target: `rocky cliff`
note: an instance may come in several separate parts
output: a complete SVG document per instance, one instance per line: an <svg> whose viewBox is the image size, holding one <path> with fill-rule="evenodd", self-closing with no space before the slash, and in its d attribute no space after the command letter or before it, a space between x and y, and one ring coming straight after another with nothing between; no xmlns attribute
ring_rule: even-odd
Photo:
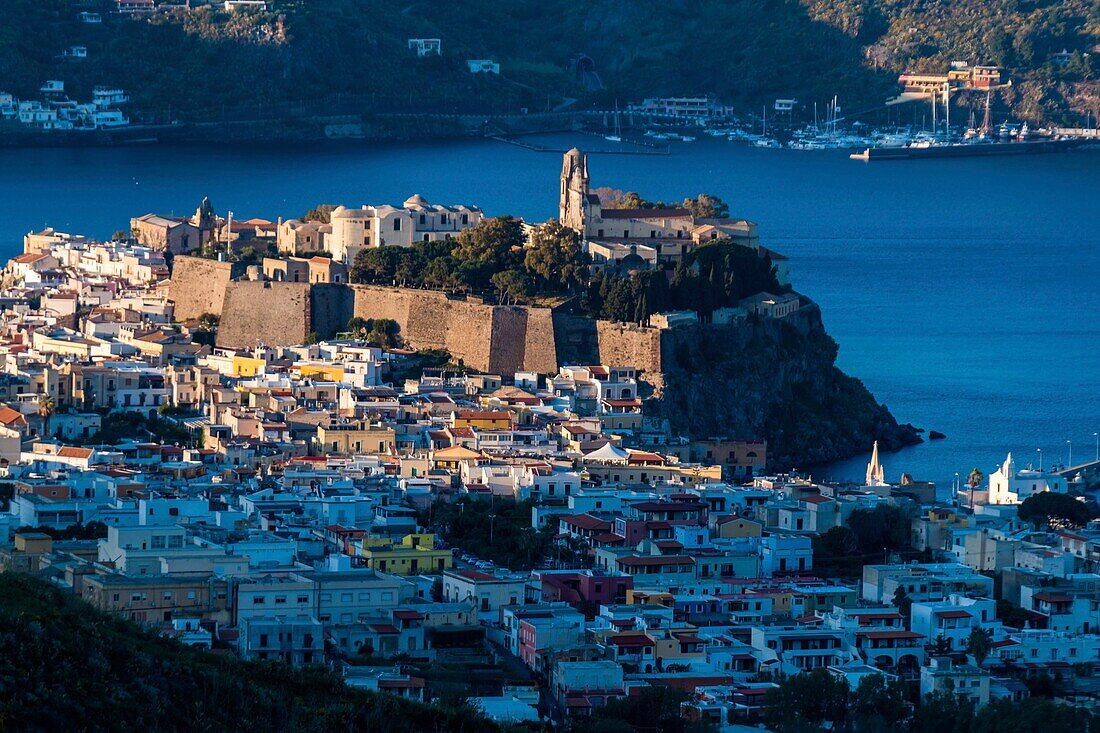
<svg viewBox="0 0 1100 733"><path fill-rule="evenodd" d="M236 347L301 343L311 331L325 338L340 330L351 316L394 319L406 344L416 349L442 349L471 368L507 376L519 370L549 373L566 364L630 365L638 369L647 412L668 419L674 432L698 438L720 436L768 439L771 468L799 468L846 458L866 450L875 439L887 451L920 441L912 427L900 425L860 382L836 369L837 344L825 333L818 307L806 299L800 311L780 320L748 318L729 326L703 325L665 330L594 320L551 309L520 306L507 307L453 298L434 291L383 287L237 281L225 282L227 273L200 261L174 271L170 294L189 311L221 313L218 345Z"/></svg>
<svg viewBox="0 0 1100 733"><path fill-rule="evenodd" d="M800 468L847 458L867 450L875 439L887 451L920 442L919 434L909 425L900 425L885 405L878 403L862 382L836 368L837 343L825 332L817 305L807 304L799 312L781 320L749 319L738 326L689 328L663 332L662 347L663 386L646 404L651 413L668 419L673 430L692 436L761 437L768 440L769 467L776 469Z"/></svg>

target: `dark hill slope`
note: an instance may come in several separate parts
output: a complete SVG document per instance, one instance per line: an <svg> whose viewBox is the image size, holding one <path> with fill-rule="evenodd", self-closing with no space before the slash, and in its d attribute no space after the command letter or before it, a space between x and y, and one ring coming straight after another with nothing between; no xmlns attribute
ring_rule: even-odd
<svg viewBox="0 0 1100 733"><path fill-rule="evenodd" d="M145 631L134 624L96 610L81 601L28 575L0 574L0 731L26 731L325 731L365 730L374 733L411 733L415 731L496 732L496 725L473 712L444 710L345 687L342 681L323 670L299 670L277 663L254 664L195 650Z"/></svg>

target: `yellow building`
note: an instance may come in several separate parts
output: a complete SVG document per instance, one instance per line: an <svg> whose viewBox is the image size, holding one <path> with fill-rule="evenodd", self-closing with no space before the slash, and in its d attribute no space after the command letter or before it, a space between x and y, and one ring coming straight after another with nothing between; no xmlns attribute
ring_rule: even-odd
<svg viewBox="0 0 1100 733"><path fill-rule="evenodd" d="M396 442L395 431L391 428L370 424L366 422L358 422L317 427L317 439L321 454L375 454L389 455L396 453Z"/></svg>
<svg viewBox="0 0 1100 733"><path fill-rule="evenodd" d="M441 572L452 567L452 552L446 549L435 549L435 535L430 533L405 535L398 544L389 538L364 537L355 555L364 559L366 566L375 571L404 576Z"/></svg>
<svg viewBox="0 0 1100 733"><path fill-rule="evenodd" d="M301 378L310 378L317 381L336 382L340 382L344 380L345 371L342 366L331 364L304 364L296 368Z"/></svg>
<svg viewBox="0 0 1100 733"><path fill-rule="evenodd" d="M457 471L464 462L473 465L487 464L490 460L487 456L479 452L460 446L454 446L434 451L430 456L435 468Z"/></svg>
<svg viewBox="0 0 1100 733"><path fill-rule="evenodd" d="M716 523L717 536L724 539L735 538L762 537L762 523L748 518L733 515L719 518Z"/></svg>
<svg viewBox="0 0 1100 733"><path fill-rule="evenodd" d="M239 355L234 355L232 361L232 375L236 377L251 378L263 373L266 363L263 359Z"/></svg>
<svg viewBox="0 0 1100 733"><path fill-rule="evenodd" d="M471 411L453 414L452 428L470 427L479 430L506 430L511 428L514 415L511 411Z"/></svg>

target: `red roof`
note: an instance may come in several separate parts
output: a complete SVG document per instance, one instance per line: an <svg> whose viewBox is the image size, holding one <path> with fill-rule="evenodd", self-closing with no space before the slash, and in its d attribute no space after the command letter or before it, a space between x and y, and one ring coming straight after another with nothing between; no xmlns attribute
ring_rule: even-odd
<svg viewBox="0 0 1100 733"><path fill-rule="evenodd" d="M574 516L564 517L560 520L567 524L581 529L594 530L610 530L612 526L611 522L603 520L588 514L582 514Z"/></svg>
<svg viewBox="0 0 1100 733"><path fill-rule="evenodd" d="M689 218L692 216L690 210L679 208L657 208L653 209L604 209L600 212L603 219L644 219L667 218Z"/></svg>
<svg viewBox="0 0 1100 733"><path fill-rule="evenodd" d="M901 630L884 630L882 631L856 631L857 635L872 639L912 639L923 638L923 635L916 632Z"/></svg>
<svg viewBox="0 0 1100 733"><path fill-rule="evenodd" d="M935 611L935 616L942 618L967 618L972 616L969 612L961 610L948 610L944 611Z"/></svg>
<svg viewBox="0 0 1100 733"><path fill-rule="evenodd" d="M399 634L400 632L396 627L391 624L370 624L369 627L370 628L377 633L382 634Z"/></svg>
<svg viewBox="0 0 1100 733"><path fill-rule="evenodd" d="M417 677L411 677L407 679L381 679L377 682L380 689L424 688L425 684L425 680Z"/></svg>
<svg viewBox="0 0 1100 733"><path fill-rule="evenodd" d="M411 610L398 610L393 612L393 617L397 619L408 620L420 620L424 619L424 615L419 612Z"/></svg>
<svg viewBox="0 0 1100 733"><path fill-rule="evenodd" d="M616 636L611 639L612 643L619 647L628 646L654 646L655 642L649 637L644 634L625 634Z"/></svg>

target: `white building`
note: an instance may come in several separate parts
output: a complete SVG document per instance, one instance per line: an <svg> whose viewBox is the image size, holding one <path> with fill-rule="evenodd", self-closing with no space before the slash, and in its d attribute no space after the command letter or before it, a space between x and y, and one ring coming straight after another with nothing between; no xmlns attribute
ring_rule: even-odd
<svg viewBox="0 0 1100 733"><path fill-rule="evenodd" d="M1004 463L989 476L989 504L1018 504L1033 495L1047 491L1066 493L1068 489L1067 479L1062 476L1029 467L1017 470L1011 452Z"/></svg>
<svg viewBox="0 0 1100 733"><path fill-rule="evenodd" d="M405 201L401 207L383 205L355 208L337 207L330 215L332 231L328 238L328 246L336 261L351 263L360 249L385 246L411 246L414 241L436 241L455 236L458 232L474 226L484 218L481 210L475 207L461 205L449 206L430 204L417 194Z"/></svg>

